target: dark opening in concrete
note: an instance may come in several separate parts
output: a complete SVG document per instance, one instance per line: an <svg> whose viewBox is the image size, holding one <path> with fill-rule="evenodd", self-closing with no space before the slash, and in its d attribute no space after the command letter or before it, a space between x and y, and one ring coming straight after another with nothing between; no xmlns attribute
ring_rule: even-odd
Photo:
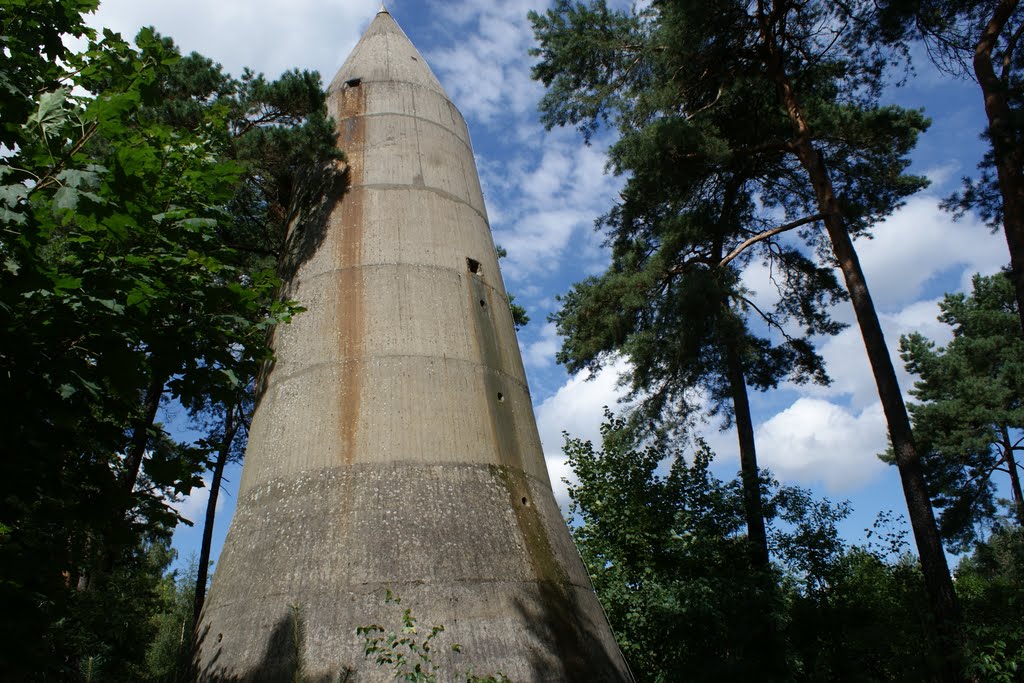
<svg viewBox="0 0 1024 683"><path fill-rule="evenodd" d="M481 263L471 258L467 258L467 267L469 272L476 275L482 275Z"/></svg>
<svg viewBox="0 0 1024 683"><path fill-rule="evenodd" d="M354 78L346 81L345 84L348 87L357 87L361 85L361 78Z"/></svg>
<svg viewBox="0 0 1024 683"><path fill-rule="evenodd" d="M523 497L521 500L524 505L528 505L528 501L526 497Z"/></svg>
<svg viewBox="0 0 1024 683"><path fill-rule="evenodd" d="M480 305L482 308L486 308L486 304L485 300L480 300Z"/></svg>
<svg viewBox="0 0 1024 683"><path fill-rule="evenodd" d="M499 402L504 402L504 397L502 393L500 392L498 393L497 394L497 398Z"/></svg>

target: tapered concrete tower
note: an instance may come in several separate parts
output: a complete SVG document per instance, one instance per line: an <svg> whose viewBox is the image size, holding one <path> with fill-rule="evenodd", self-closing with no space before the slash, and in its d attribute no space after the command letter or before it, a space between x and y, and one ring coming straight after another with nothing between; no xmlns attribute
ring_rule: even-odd
<svg viewBox="0 0 1024 683"><path fill-rule="evenodd" d="M383 602L388 588L426 625L444 624L448 643L459 642L462 654L450 653L440 639L433 659L445 667L444 681L471 668L478 676L502 671L514 681L627 681L629 676L552 494L465 122L422 57L389 14L382 9L329 87L329 105L347 161L347 189L328 205L321 225L304 225L306 249L286 286L309 310L275 332L276 363L266 376L253 422L235 515L201 620L199 660L201 680L290 681L300 652L310 681L335 681L346 668L354 682L393 680L391 673L365 658L356 627L375 623L398 627L396 608ZM300 649L295 644L292 605L298 605L305 635Z"/></svg>

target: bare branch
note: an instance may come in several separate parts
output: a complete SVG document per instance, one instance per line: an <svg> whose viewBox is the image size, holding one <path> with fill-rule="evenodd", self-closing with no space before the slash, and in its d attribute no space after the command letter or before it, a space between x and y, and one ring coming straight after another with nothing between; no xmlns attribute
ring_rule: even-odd
<svg viewBox="0 0 1024 683"><path fill-rule="evenodd" d="M745 250L752 245L779 234L795 229L822 219L825 217L825 213L818 213L758 234L746 240L737 247L719 263L719 267L723 267L740 255Z"/></svg>
<svg viewBox="0 0 1024 683"><path fill-rule="evenodd" d="M64 168L70 159L82 149L96 132L98 128L98 123L93 122L82 137L60 161L56 163L38 183L29 191L28 196L57 182L56 177Z"/></svg>

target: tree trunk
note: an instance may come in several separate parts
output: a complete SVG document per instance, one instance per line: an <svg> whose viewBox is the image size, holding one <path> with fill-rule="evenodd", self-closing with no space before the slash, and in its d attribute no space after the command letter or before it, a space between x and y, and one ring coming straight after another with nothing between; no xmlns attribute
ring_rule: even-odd
<svg viewBox="0 0 1024 683"><path fill-rule="evenodd" d="M788 77L769 20L761 5L759 15L763 51L768 75L776 84L780 104L785 108L794 129L794 150L811 183L836 258L842 271L861 332L887 422L929 597L930 606L942 643L943 652L950 653L942 671L942 680L951 683L965 680L958 659L965 641L961 613L924 479L920 458L914 443L910 422L877 314L855 249L840 212L834 189L822 156L812 143L812 133Z"/></svg>
<svg viewBox="0 0 1024 683"><path fill-rule="evenodd" d="M1021 324L1024 332L1024 167L1024 151L1017 142L1013 121L1014 117L1008 102L1007 85L996 73L992 60L994 48L1007 23L1019 4L1018 0L1001 0L976 45L973 60L974 71L982 91L999 187L1003 202L1003 218L1004 232L1010 255L1011 266Z"/></svg>
<svg viewBox="0 0 1024 683"><path fill-rule="evenodd" d="M754 433L741 357L733 338L725 340L730 388L733 401L735 421L739 445L744 506L752 566L759 569L766 569L769 565L769 553L762 506L759 471L756 456Z"/></svg>
<svg viewBox="0 0 1024 683"><path fill-rule="evenodd" d="M1024 528L1024 496L1022 492L1019 474L1014 454L1014 448L1007 428L1004 424L1001 428L1003 440L1003 460L1007 467L1008 473L1010 477L1012 496L1013 496L1015 517L1018 524Z"/></svg>
<svg viewBox="0 0 1024 683"><path fill-rule="evenodd" d="M204 524L195 589L192 629L194 634L197 628L205 598L216 509L225 467L231 452L231 445L237 433L240 421L234 411L239 410L238 406L229 406L226 411L223 429L223 438L219 447L213 473Z"/></svg>
<svg viewBox="0 0 1024 683"><path fill-rule="evenodd" d="M154 423L166 381L165 377L153 380L147 389L143 402L143 412L133 428L132 436L125 454L125 466L120 478L120 485L126 501L129 501L135 487L144 457L150 429ZM113 569L118 551L118 542L109 531L98 542L97 554L91 568L83 570L78 579L78 590L91 590L98 580L102 581ZM131 502L126 502L118 511L119 519L115 520L113 528L117 528L131 506Z"/></svg>
<svg viewBox="0 0 1024 683"><path fill-rule="evenodd" d="M121 478L123 490L129 494L134 490L144 457L149 435L149 431L154 423L164 389L166 378L162 376L154 379L147 390L143 405L143 414L134 426L131 440L126 454L124 471Z"/></svg>

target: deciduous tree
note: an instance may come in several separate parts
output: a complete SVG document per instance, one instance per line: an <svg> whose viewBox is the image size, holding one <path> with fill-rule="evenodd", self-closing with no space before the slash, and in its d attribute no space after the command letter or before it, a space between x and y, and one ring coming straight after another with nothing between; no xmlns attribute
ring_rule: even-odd
<svg viewBox="0 0 1024 683"><path fill-rule="evenodd" d="M321 186L294 182L308 166L334 161L333 133L322 112L323 97L316 75L294 73L272 84L253 74L215 97L186 81L180 67L199 64L190 74L212 71L201 57L183 59L172 43L145 29L133 45L108 31L99 38L84 27L80 13L95 7L95 2L27 0L4 6L0 15L7 44L0 57L6 153L0 159L0 391L4 401L2 454L7 472L0 488L0 592L7 611L1 634L0 678L65 677L77 669L89 639L69 635L92 628L75 606L85 600L102 612L103 600L125 594L140 539L166 535L179 518L168 502L196 486L206 459L200 450L171 442L156 420L161 400L167 395L188 406L229 395L253 377L270 355L267 330L296 312L296 304L279 299L275 256L294 247L290 229L303 211L315 212ZM110 643L130 636L130 622L115 620L95 635ZM60 42L65 32L94 38L82 53L71 53ZM270 247L248 228L255 224L278 237Z"/></svg>

